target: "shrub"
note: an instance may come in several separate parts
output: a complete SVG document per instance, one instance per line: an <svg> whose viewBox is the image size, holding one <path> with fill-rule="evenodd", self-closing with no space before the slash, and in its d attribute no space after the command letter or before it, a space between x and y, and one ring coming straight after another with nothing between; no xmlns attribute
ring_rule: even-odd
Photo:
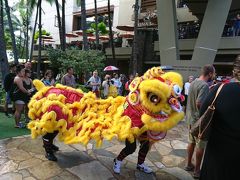
<svg viewBox="0 0 240 180"><path fill-rule="evenodd" d="M80 75L84 73L85 74L86 74L95 70L99 70L100 76L103 71L104 66L104 62L106 58L104 54L100 51L94 50L84 51L74 48L67 49L66 51L63 51L59 49L55 49L49 48L47 50L50 62L50 66L58 69L63 73L67 72L66 71L67 67L73 67L74 69L75 74Z"/></svg>

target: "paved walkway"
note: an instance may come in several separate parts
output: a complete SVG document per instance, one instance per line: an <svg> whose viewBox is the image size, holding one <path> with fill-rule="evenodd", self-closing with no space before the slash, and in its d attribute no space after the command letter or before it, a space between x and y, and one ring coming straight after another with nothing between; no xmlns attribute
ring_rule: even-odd
<svg viewBox="0 0 240 180"><path fill-rule="evenodd" d="M56 144L60 147L60 151L55 155L59 158L57 163L46 160L42 146L41 139L33 140L28 136L23 136L1 140L0 143L0 180L6 179L7 180L22 180L46 179L57 180L73 180L77 179L86 180L111 180L115 179L146 180L153 180L157 179L162 180L192 180L192 176L182 169L185 163L187 140L187 131L185 123L181 122L179 125L170 131L165 139L153 145L147 157L146 164L153 168L154 172L153 174L145 174L137 170L136 171L137 151L124 160L120 175L114 174L112 168L114 158L121 150L125 145L115 140L110 142L104 142L102 149L96 149L94 143L90 143L87 147L78 144L74 145L66 145L57 141Z"/></svg>

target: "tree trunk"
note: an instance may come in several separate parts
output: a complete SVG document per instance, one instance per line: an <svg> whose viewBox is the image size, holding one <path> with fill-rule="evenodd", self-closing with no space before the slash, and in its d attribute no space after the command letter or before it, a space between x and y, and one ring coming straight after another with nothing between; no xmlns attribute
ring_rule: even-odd
<svg viewBox="0 0 240 180"><path fill-rule="evenodd" d="M138 26L138 16L139 4L139 0L135 0L134 11L134 37L133 41L132 54L132 62L130 67L129 68L129 72L133 72L132 73L134 76L137 72L137 66L138 68L137 63L138 58L137 43L137 36L138 30L137 32Z"/></svg>
<svg viewBox="0 0 240 180"><path fill-rule="evenodd" d="M20 52L20 57L24 57L25 46L26 47L27 46L26 43L26 39L24 39L23 44L23 46L22 51L18 51ZM26 33L23 34L26 36Z"/></svg>
<svg viewBox="0 0 240 180"><path fill-rule="evenodd" d="M116 63L115 54L115 50L113 38L112 24L111 17L110 1L111 0L108 0L108 14L109 28L109 34L110 42L112 50L112 58L114 65L118 64Z"/></svg>
<svg viewBox="0 0 240 180"><path fill-rule="evenodd" d="M37 9L35 19L34 26L32 34L31 44L30 53L30 63L32 61L33 53L34 41L34 37L36 30L37 23L39 10L39 5L40 1L38 1L37 5Z"/></svg>
<svg viewBox="0 0 240 180"><path fill-rule="evenodd" d="M22 29L20 29L20 35L18 48L18 52L22 51L21 50L22 38ZM21 58L21 57L20 56L20 58Z"/></svg>
<svg viewBox="0 0 240 180"><path fill-rule="evenodd" d="M41 55L42 39L42 22L40 21L42 21L41 17L42 19L41 13L42 15L41 10L41 4L42 0L39 0L39 40L38 55L37 70L37 76L39 80L40 78L40 74L41 62L42 58L41 60Z"/></svg>
<svg viewBox="0 0 240 180"><path fill-rule="evenodd" d="M57 11L57 16L58 24L59 32L60 44L62 51L64 49L63 44L63 35L62 31L61 18L59 9L59 5L58 0L55 0L56 9Z"/></svg>
<svg viewBox="0 0 240 180"><path fill-rule="evenodd" d="M83 34L83 50L88 50L88 45L87 34L86 29L87 31L86 22L86 13L85 0L81 0L81 23Z"/></svg>
<svg viewBox="0 0 240 180"><path fill-rule="evenodd" d="M27 20L26 25L26 62L29 61L29 47L28 49L29 45L29 1L27 0L27 4L26 17L26 22Z"/></svg>
<svg viewBox="0 0 240 180"><path fill-rule="evenodd" d="M6 76L9 72L9 68L7 56L6 51L6 44L4 38L4 30L3 13L3 0L0 0L0 63L2 78L2 82L4 82L5 75Z"/></svg>
<svg viewBox="0 0 240 180"><path fill-rule="evenodd" d="M66 34L65 19L65 0L62 0L62 34L63 46L62 50L65 51L66 47Z"/></svg>
<svg viewBox="0 0 240 180"><path fill-rule="evenodd" d="M98 25L98 21L97 6L97 0L94 0L95 6L95 21L96 31L95 29L96 37L96 49L100 48L99 47L99 36Z"/></svg>
<svg viewBox="0 0 240 180"><path fill-rule="evenodd" d="M9 25L10 35L11 33L12 45L14 57L14 61L17 65L18 63L18 54L16 44L14 32L12 22L10 13L10 9L8 5L8 0L5 0L5 4L7 16Z"/></svg>

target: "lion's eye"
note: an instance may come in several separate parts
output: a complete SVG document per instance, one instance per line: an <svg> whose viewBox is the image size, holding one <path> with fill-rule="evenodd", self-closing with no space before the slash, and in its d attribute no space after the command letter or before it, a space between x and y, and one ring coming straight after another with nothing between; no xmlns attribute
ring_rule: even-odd
<svg viewBox="0 0 240 180"><path fill-rule="evenodd" d="M158 104L160 101L161 100L160 97L159 97L156 95L152 93L149 93L148 96L150 101L155 104Z"/></svg>
<svg viewBox="0 0 240 180"><path fill-rule="evenodd" d="M173 88L173 92L174 96L180 97L179 96L181 95L181 91L182 91L180 87L178 85L174 85Z"/></svg>

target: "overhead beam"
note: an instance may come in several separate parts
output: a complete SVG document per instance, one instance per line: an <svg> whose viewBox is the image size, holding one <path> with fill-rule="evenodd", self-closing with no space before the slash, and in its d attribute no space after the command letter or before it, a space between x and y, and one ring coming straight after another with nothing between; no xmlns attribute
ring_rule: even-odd
<svg viewBox="0 0 240 180"><path fill-rule="evenodd" d="M193 54L192 59L193 62L197 62L201 61L201 63L206 64L213 64L219 45L219 44L225 24L228 16L228 12L229 12L231 6L232 0L209 0L207 6L202 23L198 37L197 41L196 42Z"/></svg>

